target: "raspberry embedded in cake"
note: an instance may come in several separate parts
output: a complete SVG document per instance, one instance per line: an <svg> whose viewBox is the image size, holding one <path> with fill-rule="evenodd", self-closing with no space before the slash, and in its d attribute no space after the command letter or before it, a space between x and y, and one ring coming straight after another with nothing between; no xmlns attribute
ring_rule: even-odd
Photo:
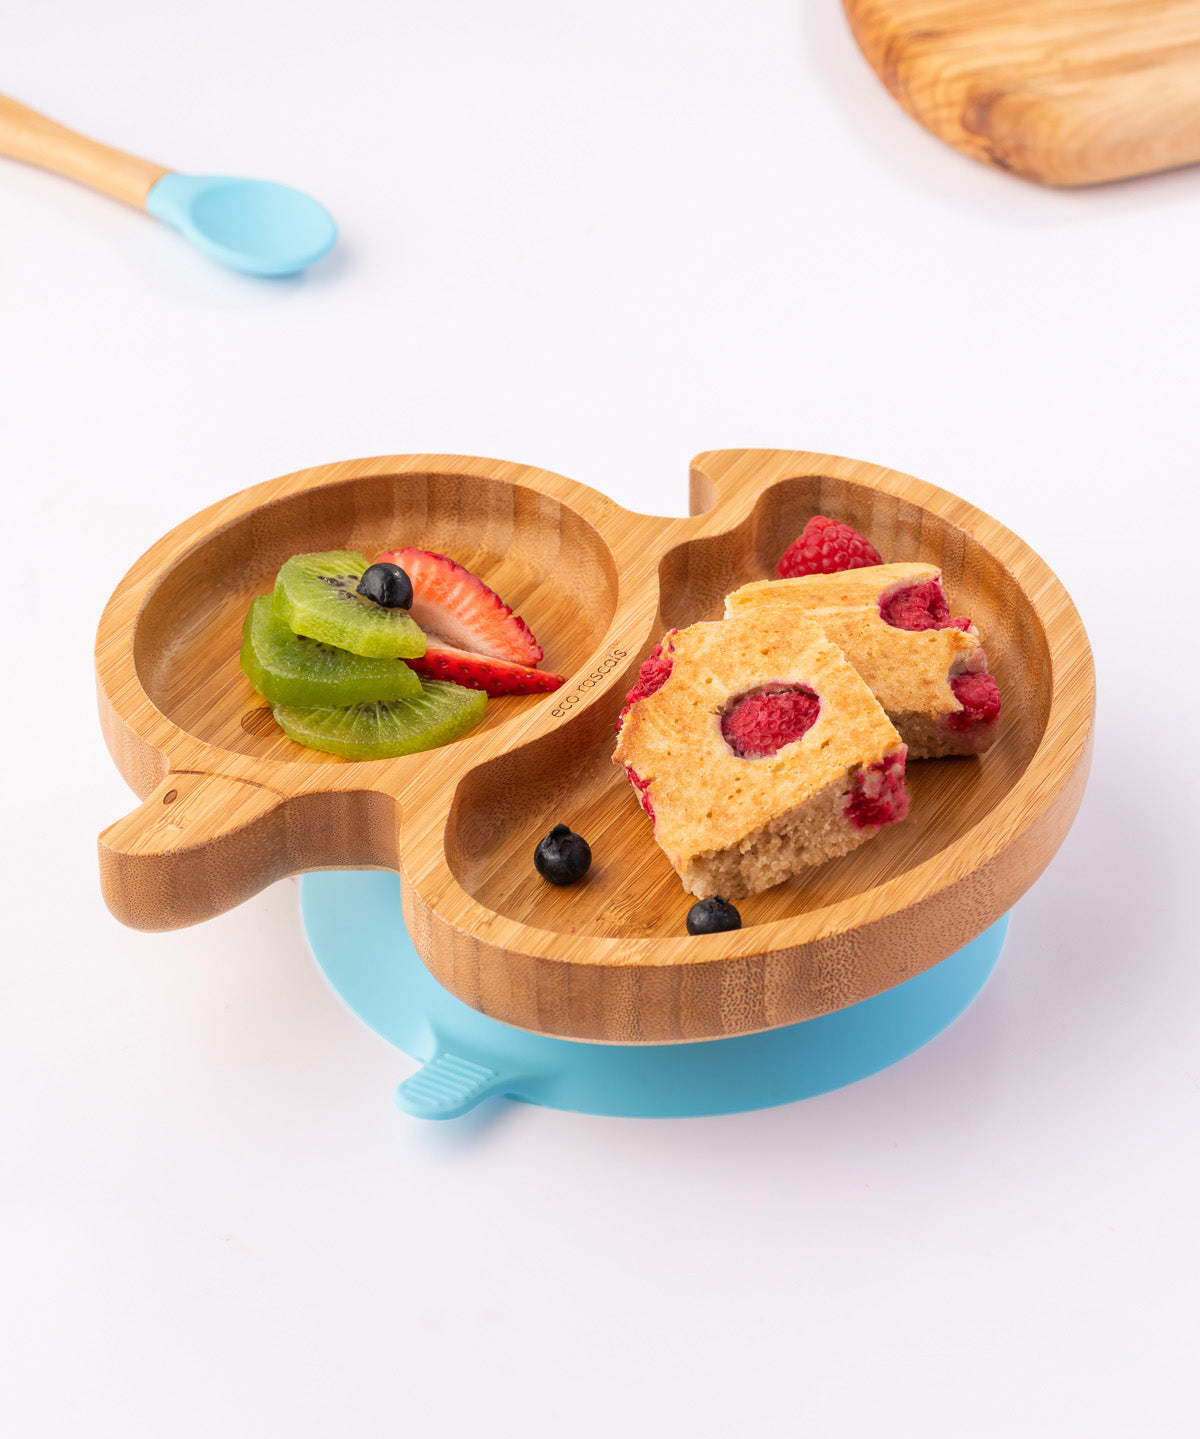
<svg viewBox="0 0 1200 1439"><path fill-rule="evenodd" d="M962 711L949 717L947 721L951 728L965 730L972 727L991 724L998 718L1000 711L1000 697L994 677L984 669L974 673L966 672L951 678L951 689L963 707Z"/></svg>
<svg viewBox="0 0 1200 1439"><path fill-rule="evenodd" d="M639 803L652 822L656 824L657 820L652 801L649 796L649 781L645 779L630 766L626 764L625 769L627 777L637 795Z"/></svg>
<svg viewBox="0 0 1200 1439"><path fill-rule="evenodd" d="M961 708L943 717L941 724L943 733L954 736L954 753L969 754L982 754L990 748L996 737L1001 704L997 683L986 667L986 656L980 651L979 669L966 670L951 676L950 687Z"/></svg>
<svg viewBox="0 0 1200 1439"><path fill-rule="evenodd" d="M722 735L736 754L747 759L776 754L780 748L801 738L817 719L820 709L819 697L805 686L771 685L741 696L734 700L721 719Z"/></svg>
<svg viewBox="0 0 1200 1439"><path fill-rule="evenodd" d="M916 562L857 568L830 575L819 574L747 584L726 597L726 616L758 615L782 610L817 624L844 653L878 699L908 747L910 759L984 753L996 739L1001 705L998 688L986 669L986 659L977 629L965 618L953 618L937 567ZM955 688L962 675L987 676L989 687L977 678Z"/></svg>
<svg viewBox="0 0 1200 1439"><path fill-rule="evenodd" d="M907 813L903 742L868 689L837 648L817 627L786 612L693 625L671 635L672 665L659 685L627 707L615 754L654 824L654 834L690 894L739 898L773 887L805 868L850 851Z"/></svg>
<svg viewBox="0 0 1200 1439"><path fill-rule="evenodd" d="M879 604L881 618L890 626L912 632L934 629L956 628L965 631L971 630L971 621L966 617L950 618L949 605L939 578L892 591L881 598Z"/></svg>
<svg viewBox="0 0 1200 1439"><path fill-rule="evenodd" d="M855 786L846 807L847 818L859 828L875 828L904 819L908 814L909 798L904 782L905 764L903 755L892 754L859 771L855 778Z"/></svg>
<svg viewBox="0 0 1200 1439"><path fill-rule="evenodd" d="M637 679L627 694L617 720L616 731L620 731L625 717L632 705L654 693L660 688L670 674L673 662L672 642L676 631L672 630L655 646L640 666Z"/></svg>

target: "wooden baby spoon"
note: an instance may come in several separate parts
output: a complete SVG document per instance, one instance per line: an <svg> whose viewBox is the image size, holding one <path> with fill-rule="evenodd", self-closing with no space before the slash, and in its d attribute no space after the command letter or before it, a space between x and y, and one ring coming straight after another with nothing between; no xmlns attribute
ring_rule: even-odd
<svg viewBox="0 0 1200 1439"><path fill-rule="evenodd" d="M186 175L87 138L0 94L0 154L66 176L156 217L179 231L193 245L231 268L256 276L282 276L302 270L327 253L337 238L336 224L324 207L303 192L273 182L231 177Z"/></svg>

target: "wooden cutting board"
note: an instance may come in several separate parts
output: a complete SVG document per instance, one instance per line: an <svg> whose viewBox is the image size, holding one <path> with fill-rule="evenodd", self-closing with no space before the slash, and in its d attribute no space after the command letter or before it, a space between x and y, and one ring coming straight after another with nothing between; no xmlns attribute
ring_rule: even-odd
<svg viewBox="0 0 1200 1439"><path fill-rule="evenodd" d="M1088 185L1168 169L1200 161L1200 0L842 0L852 31L865 57L900 104L931 132L967 155L1033 180L1060 186Z"/></svg>

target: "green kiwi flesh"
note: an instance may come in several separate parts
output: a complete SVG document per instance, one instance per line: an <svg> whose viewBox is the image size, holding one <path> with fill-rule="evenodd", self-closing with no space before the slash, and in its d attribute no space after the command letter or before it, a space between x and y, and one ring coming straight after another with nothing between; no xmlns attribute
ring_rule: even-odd
<svg viewBox="0 0 1200 1439"><path fill-rule="evenodd" d="M431 749L461 736L482 720L486 705L486 694L444 681L422 681L419 698L381 703L365 703L342 708L302 707L279 704L273 706L274 717L287 736L299 744L354 760L389 758Z"/></svg>
<svg viewBox="0 0 1200 1439"><path fill-rule="evenodd" d="M357 594L355 589L370 563L360 552L338 551L293 556L281 567L275 583L275 613L294 633L366 657L387 659L420 657L425 651L425 635L406 610L385 608Z"/></svg>
<svg viewBox="0 0 1200 1439"><path fill-rule="evenodd" d="M415 698L421 695L421 683L414 671L401 659L370 659L295 633L275 611L272 595L261 595L254 600L244 622L241 667L257 691L270 702L298 706L341 707L360 703Z"/></svg>

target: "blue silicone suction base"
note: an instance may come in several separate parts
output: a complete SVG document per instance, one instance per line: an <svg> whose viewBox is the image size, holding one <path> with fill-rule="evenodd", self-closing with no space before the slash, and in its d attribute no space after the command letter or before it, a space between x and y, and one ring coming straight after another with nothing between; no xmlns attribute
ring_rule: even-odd
<svg viewBox="0 0 1200 1439"><path fill-rule="evenodd" d="M614 1045L559 1039L521 1030L479 1014L439 986L421 962L404 928L399 877L381 872L341 871L306 875L302 887L303 918L313 954L335 991L373 1030L423 1065L396 1090L396 1102L409 1114L433 1120L458 1117L492 1094L551 1107L612 1116L677 1117L737 1112L783 1104L841 1087L885 1068L921 1047L954 1020L976 996L996 964L1007 926L1007 916L938 965L896 987L850 1007L786 1027L751 1035L671 1045Z"/></svg>

